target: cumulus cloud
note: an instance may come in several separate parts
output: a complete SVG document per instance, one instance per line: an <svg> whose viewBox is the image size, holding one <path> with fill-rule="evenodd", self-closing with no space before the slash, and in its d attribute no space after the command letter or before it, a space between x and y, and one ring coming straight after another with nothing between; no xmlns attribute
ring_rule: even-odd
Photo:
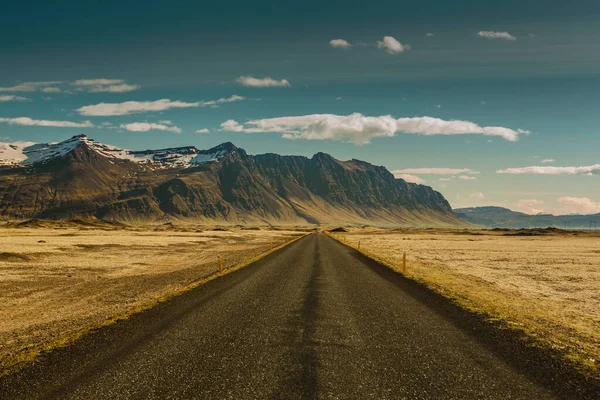
<svg viewBox="0 0 600 400"><path fill-rule="evenodd" d="M343 39L334 39L329 42L329 43L331 47L338 48L350 48L351 46L351 44L347 41Z"/></svg>
<svg viewBox="0 0 600 400"><path fill-rule="evenodd" d="M457 177L460 179L463 180L477 180L477 178L475 176L461 175Z"/></svg>
<svg viewBox="0 0 600 400"><path fill-rule="evenodd" d="M396 119L389 115L374 117L365 116L359 113L354 113L346 116L330 114L315 114L300 116L291 116L254 120L241 124L234 120L229 120L221 124L221 130L227 131L253 133L258 132L276 132L283 133L282 137L289 139L325 140L335 140L349 142L359 145L368 144L373 137L393 137L398 132L426 135L482 134L488 136L499 136L509 141L518 141L518 135L528 133L528 131L511 129L502 127L481 127L473 122L456 120L449 121L430 117L401 118Z"/></svg>
<svg viewBox="0 0 600 400"><path fill-rule="evenodd" d="M548 163L552 163L556 161L553 159L544 159L540 162L544 164Z"/></svg>
<svg viewBox="0 0 600 400"><path fill-rule="evenodd" d="M543 213L545 208L544 207L544 203L542 200L532 199L520 199L516 204L516 210L523 212L527 214L536 214Z"/></svg>
<svg viewBox="0 0 600 400"><path fill-rule="evenodd" d="M470 197L473 198L481 200L485 199L485 195L481 192L470 193Z"/></svg>
<svg viewBox="0 0 600 400"><path fill-rule="evenodd" d="M45 87L41 89L41 92L48 93L60 93L61 91L61 89L57 87Z"/></svg>
<svg viewBox="0 0 600 400"><path fill-rule="evenodd" d="M25 97L13 95L0 95L0 102L21 102L30 101L30 99Z"/></svg>
<svg viewBox="0 0 600 400"><path fill-rule="evenodd" d="M73 128L91 128L95 126L90 121L78 122L65 121L45 120L35 120L28 117L20 117L18 118L0 118L0 123L7 123L12 125L31 126L50 127Z"/></svg>
<svg viewBox="0 0 600 400"><path fill-rule="evenodd" d="M527 134L531 132L520 129L515 130L503 127L482 127L472 122L459 120L451 120L449 121L431 117L416 117L414 118L401 118L397 120L399 126L399 130L408 133L413 133L427 135L444 135L467 134L481 134L487 136L498 136L510 141L518 141L518 134Z"/></svg>
<svg viewBox="0 0 600 400"><path fill-rule="evenodd" d="M405 180L407 182L421 184L425 183L425 180L415 175L407 174L396 173L396 171L393 171L393 173L396 178Z"/></svg>
<svg viewBox="0 0 600 400"><path fill-rule="evenodd" d="M562 197L558 199L558 202L564 205L564 212L568 213L591 214L600 213L600 202L595 202L589 198L581 197Z"/></svg>
<svg viewBox="0 0 600 400"><path fill-rule="evenodd" d="M499 174L513 174L518 175L522 174L545 175L559 175L563 174L568 175L600 175L600 164L596 164L590 166L568 167L544 166L533 166L517 168L509 168L495 171Z"/></svg>
<svg viewBox="0 0 600 400"><path fill-rule="evenodd" d="M153 130L167 131L169 132L180 133L183 131L179 127L171 125L157 123L137 122L126 124L121 124L120 128L133 132L147 132Z"/></svg>
<svg viewBox="0 0 600 400"><path fill-rule="evenodd" d="M478 36L483 38L490 39L500 39L513 41L517 40L515 39L517 38L511 35L507 32L485 31L480 31L479 33L478 31Z"/></svg>
<svg viewBox="0 0 600 400"><path fill-rule="evenodd" d="M205 134L210 132L208 128L201 128L203 129L199 129L194 132L201 134Z"/></svg>
<svg viewBox="0 0 600 400"><path fill-rule="evenodd" d="M33 92L37 91L42 90L46 87L51 86L62 83L63 82L57 81L46 81L44 82L23 82L11 87L0 87L0 92Z"/></svg>
<svg viewBox="0 0 600 400"><path fill-rule="evenodd" d="M275 87L290 87L291 85L289 81L285 79L277 80L273 79L270 77L261 78L257 78L250 76L241 76L234 80L242 86L258 88Z"/></svg>
<svg viewBox="0 0 600 400"><path fill-rule="evenodd" d="M391 54L401 53L410 49L410 45L405 45L401 43L393 37L389 36L384 36L383 40L379 41L376 43L379 48L384 50Z"/></svg>
<svg viewBox="0 0 600 400"><path fill-rule="evenodd" d="M360 114L354 114L347 116L341 116L329 114L312 114L314 115L283 117L249 121L243 125L233 120L228 120L221 125L221 130L252 133L257 132L277 132L282 133L284 138L291 139L325 140L327 139L345 141L360 144L368 143L371 138L385 136L389 137L394 136L396 129L395 119L390 116L376 117L366 117Z"/></svg>
<svg viewBox="0 0 600 400"><path fill-rule="evenodd" d="M94 105L90 105L79 108L77 112L82 115L91 116L117 116L140 113L162 111L174 108L188 108L199 107L216 106L221 104L244 100L243 96L234 95L228 98L222 98L217 100L193 102L172 101L169 99L162 99L154 101L138 102L140 101L129 101L121 103L101 103Z"/></svg>

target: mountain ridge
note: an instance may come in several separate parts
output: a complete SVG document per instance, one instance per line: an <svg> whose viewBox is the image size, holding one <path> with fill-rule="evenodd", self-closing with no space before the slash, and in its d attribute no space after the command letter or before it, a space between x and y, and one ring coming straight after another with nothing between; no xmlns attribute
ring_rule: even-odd
<svg viewBox="0 0 600 400"><path fill-rule="evenodd" d="M0 217L43 218L58 219L85 216L120 222L134 221L157 222L175 219L184 221L230 223L304 224L371 224L391 226L453 226L464 223L453 214L449 204L442 194L427 186L410 183L396 178L385 168L358 160L342 161L320 151L310 158L302 156L284 156L273 153L250 155L229 141L205 150L190 146L153 150L131 151L96 142L84 135L78 135L59 143L30 145L22 148L19 162L4 162L0 170ZM0 150L0 159L6 158Z"/></svg>
<svg viewBox="0 0 600 400"><path fill-rule="evenodd" d="M590 221L600 221L600 214L572 214L566 215L538 214L532 215L508 209L509 208L494 206L484 206L480 207L474 207L458 208L453 210L456 215L462 219L475 225L479 225L491 228L514 228L518 229L525 228L556 227L574 229L584 229L590 227Z"/></svg>

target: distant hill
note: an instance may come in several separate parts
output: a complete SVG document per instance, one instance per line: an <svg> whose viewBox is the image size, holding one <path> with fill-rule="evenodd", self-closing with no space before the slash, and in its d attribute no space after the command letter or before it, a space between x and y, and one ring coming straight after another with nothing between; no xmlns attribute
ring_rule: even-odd
<svg viewBox="0 0 600 400"><path fill-rule="evenodd" d="M130 151L103 144L82 135L58 143L44 144L1 144L0 156L0 216L6 219L70 219L76 217L91 217L107 221L130 222L163 222L177 220L199 223L266 224L369 224L387 226L420 226L425 227L466 225L454 215L445 197L430 187L397 179L385 168L357 160L340 161L325 153L318 153L311 158L272 154L250 155L230 142L202 151L192 146L154 150Z"/></svg>
<svg viewBox="0 0 600 400"><path fill-rule="evenodd" d="M455 214L460 218L475 225L480 225L491 228L524 228L551 227L575 229L586 229L590 227L590 221L597 221L600 229L600 214L590 215L562 215L556 216L549 214L543 214L531 215L511 210L503 207L487 206L485 207L475 207L454 209Z"/></svg>

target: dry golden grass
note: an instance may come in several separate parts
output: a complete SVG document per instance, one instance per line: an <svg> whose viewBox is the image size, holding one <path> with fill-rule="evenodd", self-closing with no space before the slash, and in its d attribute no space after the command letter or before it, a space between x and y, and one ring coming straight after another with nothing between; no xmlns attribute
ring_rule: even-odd
<svg viewBox="0 0 600 400"><path fill-rule="evenodd" d="M143 308L217 272L217 256L222 256L224 268L230 268L268 251L271 247L287 242L302 233L290 230L253 230L234 228L204 231L191 227L181 229L164 226L157 228L145 228L105 230L90 228L40 228L0 229L0 371L32 356L41 350L66 341L84 331L103 324L107 321Z"/></svg>
<svg viewBox="0 0 600 400"><path fill-rule="evenodd" d="M535 337L540 344L563 350L567 358L598 374L600 363L600 237L593 234L575 234L544 232L533 232L535 236L521 236L532 232L456 231L431 230L427 231L363 229L350 228L348 233L333 233L355 248L360 240L361 251L399 270L401 266L403 253L407 253L407 276L420 281L471 309L503 320Z"/></svg>

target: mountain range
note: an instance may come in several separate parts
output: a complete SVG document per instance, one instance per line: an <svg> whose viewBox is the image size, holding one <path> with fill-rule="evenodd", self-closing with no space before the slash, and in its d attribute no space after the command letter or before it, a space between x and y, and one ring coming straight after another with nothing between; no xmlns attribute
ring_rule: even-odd
<svg viewBox="0 0 600 400"><path fill-rule="evenodd" d="M493 206L488 206L484 207L460 208L454 210L455 214L462 219L470 223L491 228L537 228L554 227L572 229L578 229L595 228L594 221L600 222L600 214L590 215L561 215L543 214L531 215L510 210L506 208Z"/></svg>
<svg viewBox="0 0 600 400"><path fill-rule="evenodd" d="M65 219L80 216L123 222L150 222L187 221L199 223L248 224L371 224L383 226L448 226L465 225L455 215L443 195L427 186L407 182L397 178L385 168L357 160L340 161L325 153L317 153L312 158L272 154L250 155L230 142L205 150L200 150L192 146L156 150L130 151L97 142L81 134L59 143L41 144L1 144L0 149L0 216L6 219L17 218Z"/></svg>

